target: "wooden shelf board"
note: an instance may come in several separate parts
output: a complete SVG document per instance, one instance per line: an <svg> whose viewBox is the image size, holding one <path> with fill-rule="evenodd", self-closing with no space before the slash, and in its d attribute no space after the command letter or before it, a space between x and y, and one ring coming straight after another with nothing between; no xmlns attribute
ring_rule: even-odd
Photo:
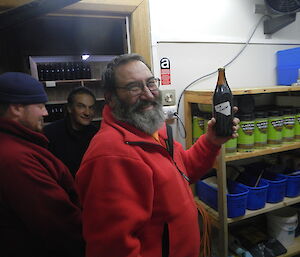
<svg viewBox="0 0 300 257"><path fill-rule="evenodd" d="M282 202L276 203L266 203L265 207L261 209L252 211L247 209L245 215L240 217L234 218L228 218L228 223L232 223L237 221L242 220L259 215L265 213L278 209L291 205L298 203L300 200L300 196L292 198L285 197Z"/></svg>
<svg viewBox="0 0 300 257"><path fill-rule="evenodd" d="M300 148L300 142L292 142L290 143L282 143L281 145L277 146L267 146L266 148L260 149L256 149L251 152L239 152L226 154L225 158L226 162L231 161L243 159L260 156L269 154L281 152L289 150L293 150L299 148Z"/></svg>
<svg viewBox="0 0 300 257"><path fill-rule="evenodd" d="M100 121L104 119L102 117L98 117L96 118L95 118L92 120L93 122L98 121ZM53 122L57 121L56 119L55 121L49 122L44 122L44 126L45 126L52 123Z"/></svg>
<svg viewBox="0 0 300 257"><path fill-rule="evenodd" d="M66 104L67 102L67 100L59 100L55 101L49 101L45 104L47 105L58 104ZM103 101L106 99L103 97L98 97L97 96L96 101Z"/></svg>
<svg viewBox="0 0 300 257"><path fill-rule="evenodd" d="M261 88L247 88L249 89L233 88L231 90L233 95L255 94L268 93L290 92L291 91L300 91L300 86L296 85L298 86L276 86ZM211 104L212 102L212 98L214 91L215 90L209 89L198 89L200 90L195 89L193 90L186 90L184 94L185 96L185 101L190 103L194 103Z"/></svg>
<svg viewBox="0 0 300 257"><path fill-rule="evenodd" d="M71 83L86 82L97 82L102 80L100 79L74 79L70 80L56 80L52 82L61 83ZM48 81L41 81L42 83L46 83Z"/></svg>
<svg viewBox="0 0 300 257"><path fill-rule="evenodd" d="M103 117L98 117L96 118L95 118L91 121L99 121L103 120Z"/></svg>
<svg viewBox="0 0 300 257"><path fill-rule="evenodd" d="M300 200L300 196L292 198L285 197L284 200L278 203L266 203L265 207L261 209L257 210L246 210L246 212L244 216L242 216L234 218L227 218L227 223L232 223L249 218L265 213L281 208L298 203ZM208 213L213 220L213 223L217 225L218 226L219 221L219 217L218 212L203 202L197 197L195 197L195 201L197 201L204 205Z"/></svg>
<svg viewBox="0 0 300 257"><path fill-rule="evenodd" d="M64 80L46 81L41 81L45 86L47 88L56 88L57 85L62 85L75 84L86 85L88 86L90 84L100 83L103 81L100 79L76 79L72 80Z"/></svg>
<svg viewBox="0 0 300 257"><path fill-rule="evenodd" d="M231 88L232 94L235 95L254 94L268 93L283 92L296 91L300 91L300 86L273 86L271 87L251 88L244 89L240 88ZM202 89L196 90L198 89L192 89L194 90L189 90L185 91L185 94L190 95L194 95L209 96L213 94L214 90L208 89L204 90Z"/></svg>
<svg viewBox="0 0 300 257"><path fill-rule="evenodd" d="M68 102L65 100L59 100L55 101L49 101L45 104L47 105L60 104L65 104Z"/></svg>
<svg viewBox="0 0 300 257"><path fill-rule="evenodd" d="M295 256L295 255L300 253L300 236L299 236L297 237L296 237L292 245L288 246L287 249L287 253L279 256L277 257L290 257Z"/></svg>

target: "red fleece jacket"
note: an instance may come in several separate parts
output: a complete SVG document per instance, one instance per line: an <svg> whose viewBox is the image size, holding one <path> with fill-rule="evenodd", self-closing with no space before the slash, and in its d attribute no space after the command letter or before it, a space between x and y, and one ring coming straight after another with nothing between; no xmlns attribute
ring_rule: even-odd
<svg viewBox="0 0 300 257"><path fill-rule="evenodd" d="M174 141L174 160L164 146L155 141L152 137L129 125L115 120L112 115L110 108L106 106L103 112L103 119L100 130L93 139L84 157L76 179L83 208L83 231L86 242L86 257L158 257L162 256L183 257L198 257L200 240L197 215L197 211L189 184L180 173L178 169L185 174L194 182L212 167L219 148L209 143L204 136L199 139L196 144L188 150L184 151L180 143ZM160 140L163 142L167 139L165 126L159 133Z"/></svg>
<svg viewBox="0 0 300 257"><path fill-rule="evenodd" d="M64 164L46 149L48 141L44 135L30 130L11 120L0 118L0 250L0 256L21 257L80 257L84 256L84 242L81 233L81 212L77 194L74 187L74 181L70 173Z"/></svg>

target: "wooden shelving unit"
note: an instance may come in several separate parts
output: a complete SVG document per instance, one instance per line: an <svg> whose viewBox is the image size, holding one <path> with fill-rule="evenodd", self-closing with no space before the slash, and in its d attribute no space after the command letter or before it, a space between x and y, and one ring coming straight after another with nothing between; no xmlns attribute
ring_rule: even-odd
<svg viewBox="0 0 300 257"><path fill-rule="evenodd" d="M61 100L57 101L48 101L47 104L66 104L67 102L67 100ZM98 97L97 96L96 101L104 101L105 100L104 97Z"/></svg>
<svg viewBox="0 0 300 257"><path fill-rule="evenodd" d="M241 153L243 152L238 152L234 154L226 154L225 159L227 162L236 160L243 159L260 156L266 155L274 153L280 152L297 149L300 148L300 142L295 142L291 143L284 143L279 146L273 147L275 146L270 146L263 149L257 149L251 152L247 152Z"/></svg>
<svg viewBox="0 0 300 257"><path fill-rule="evenodd" d="M300 202L300 196L293 198L289 198L285 197L284 200L278 203L266 203L265 207L261 209L253 211L251 210L246 210L246 212L244 216L242 216L234 218L227 218L227 220L228 224L240 221L246 219L265 213L281 208L289 206ZM214 224L218 225L219 221L220 223L220 218L218 212L209 206L207 205L196 197L195 200L201 202L205 207L208 212L213 219Z"/></svg>
<svg viewBox="0 0 300 257"><path fill-rule="evenodd" d="M265 207L262 209L254 211L247 210L245 216L234 218L227 218L226 180L226 163L232 161L239 160L276 153L292 150L300 148L300 142L293 142L289 143L284 143L278 147L270 146L262 149L258 149L251 152L225 154L225 147L223 146L215 164L217 171L218 197L218 211L215 210L203 203L212 219L214 225L218 227L220 231L219 235L220 247L220 256L224 257L228 257L228 226L236 222L243 220L287 206L295 204L300 202L300 197L290 198L285 198L282 202L274 204L267 203ZM185 92L184 99L185 126L187 131L186 146L188 149L192 144L192 103L205 104L212 104L213 90L189 90ZM300 86L275 86L273 87L242 89L232 89L233 95L256 94L265 94L287 92L300 91ZM294 244L288 248L287 254L281 256L293 256L298 253L300 253L300 238L295 240ZM195 200L200 201L196 196Z"/></svg>
<svg viewBox="0 0 300 257"><path fill-rule="evenodd" d="M289 246L287 250L288 250L286 254L278 256L279 257L296 257L294 256L300 253L300 237L297 237L293 243L293 244Z"/></svg>

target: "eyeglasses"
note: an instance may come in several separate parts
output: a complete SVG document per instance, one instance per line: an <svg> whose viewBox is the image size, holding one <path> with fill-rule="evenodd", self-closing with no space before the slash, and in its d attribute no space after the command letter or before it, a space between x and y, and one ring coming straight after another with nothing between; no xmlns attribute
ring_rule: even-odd
<svg viewBox="0 0 300 257"><path fill-rule="evenodd" d="M160 84L160 79L158 78L152 78L150 79L144 83L143 81L138 81L132 82L123 87L117 87L115 88L122 89L128 91L131 95L132 96L136 96L140 95L144 92L145 88L145 86L149 89L151 93L157 91L158 91Z"/></svg>

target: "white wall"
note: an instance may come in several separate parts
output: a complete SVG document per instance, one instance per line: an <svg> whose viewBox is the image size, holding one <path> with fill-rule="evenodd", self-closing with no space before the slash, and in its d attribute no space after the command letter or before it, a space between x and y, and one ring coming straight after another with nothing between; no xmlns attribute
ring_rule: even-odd
<svg viewBox="0 0 300 257"><path fill-rule="evenodd" d="M206 42L244 42L249 37L250 33L262 15L254 12L256 3L263 4L263 0L149 0L151 16L151 31L153 43L165 41ZM261 25L252 42L295 43L299 43L300 32L299 29L300 20L296 21L283 29L272 35L272 40L266 39L263 33L263 28Z"/></svg>
<svg viewBox="0 0 300 257"><path fill-rule="evenodd" d="M300 46L300 18L298 12L296 21L275 33L269 36L263 34L263 22L259 23L263 15L255 13L255 3L263 4L263 0L180 0L149 0L150 6L151 30L154 70L155 76L160 76L159 60L164 57L170 58L171 67L171 86L162 86L162 89L176 89L177 100L184 88L193 81L224 66L240 52L258 24L259 24L249 44L238 58L226 68L226 74L229 85L233 88L239 88L271 86L276 84L276 51ZM216 83L216 74L195 83L190 89L214 88ZM182 107L182 100L180 109L181 117L183 112ZM183 143L184 139L176 138Z"/></svg>

